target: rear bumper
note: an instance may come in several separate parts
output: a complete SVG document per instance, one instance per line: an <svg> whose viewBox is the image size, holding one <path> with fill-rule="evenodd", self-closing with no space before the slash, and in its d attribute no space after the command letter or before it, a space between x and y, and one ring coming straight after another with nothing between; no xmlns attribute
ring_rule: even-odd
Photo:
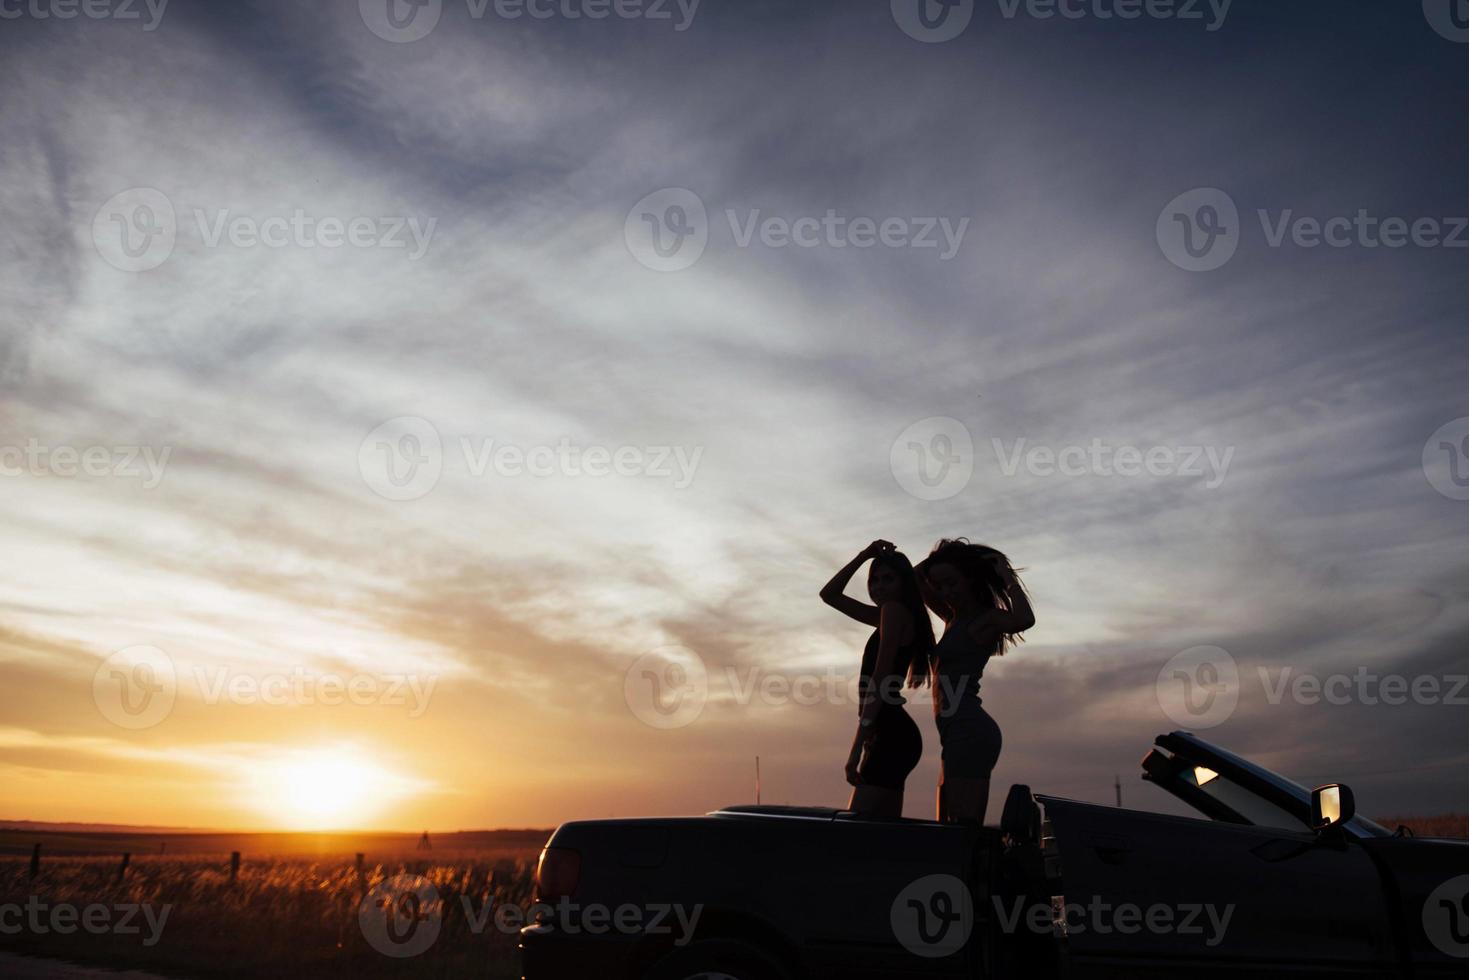
<svg viewBox="0 0 1469 980"><path fill-rule="evenodd" d="M611 932L600 934L571 934L559 931L551 924L534 924L521 929L519 945L523 980L585 980L589 977L608 978L612 980L632 980L640 975L645 964L641 963L640 946L636 936L619 935Z"/></svg>

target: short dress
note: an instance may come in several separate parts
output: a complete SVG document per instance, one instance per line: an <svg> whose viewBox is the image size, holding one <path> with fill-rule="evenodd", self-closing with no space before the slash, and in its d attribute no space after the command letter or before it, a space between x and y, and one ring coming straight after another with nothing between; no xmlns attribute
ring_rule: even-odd
<svg viewBox="0 0 1469 980"><path fill-rule="evenodd" d="M979 690L983 670L995 650L980 648L969 635L968 627L975 612L955 619L949 624L934 650L936 689L934 693L935 719L942 745L941 768L943 777L988 779L998 760L1002 745L1002 736L998 725L982 706Z"/></svg>
<svg viewBox="0 0 1469 980"><path fill-rule="evenodd" d="M875 630L864 648L860 679L861 703L865 705L868 695L882 699L881 707L871 728L865 752L858 771L864 784L901 791L908 776L917 765L922 753L922 737L917 726L903 707L904 699L896 694L903 678L891 672L884 678L874 678L879 645L879 632ZM897 661L906 662L901 655Z"/></svg>

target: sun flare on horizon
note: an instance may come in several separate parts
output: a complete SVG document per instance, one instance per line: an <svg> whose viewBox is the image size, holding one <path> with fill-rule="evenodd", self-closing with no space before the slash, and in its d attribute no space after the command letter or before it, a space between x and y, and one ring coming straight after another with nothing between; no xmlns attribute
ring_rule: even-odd
<svg viewBox="0 0 1469 980"><path fill-rule="evenodd" d="M330 746L293 751L284 758L259 765L250 780L250 804L283 830L344 830L364 828L388 807L422 788L414 781L372 762L359 749Z"/></svg>

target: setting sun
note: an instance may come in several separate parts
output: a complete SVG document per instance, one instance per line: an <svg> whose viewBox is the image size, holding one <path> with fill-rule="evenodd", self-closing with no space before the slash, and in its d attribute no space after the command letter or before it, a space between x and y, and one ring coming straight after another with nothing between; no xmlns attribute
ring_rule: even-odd
<svg viewBox="0 0 1469 980"><path fill-rule="evenodd" d="M260 765L250 780L251 805L268 813L273 822L287 829L320 829L364 826L386 805L396 801L411 792L412 782L367 760L355 749L331 747L298 751L283 759Z"/></svg>

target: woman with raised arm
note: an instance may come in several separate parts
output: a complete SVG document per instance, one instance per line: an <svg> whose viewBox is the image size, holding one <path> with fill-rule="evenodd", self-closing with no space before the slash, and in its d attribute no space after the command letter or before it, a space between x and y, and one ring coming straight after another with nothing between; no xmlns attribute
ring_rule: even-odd
<svg viewBox="0 0 1469 980"><path fill-rule="evenodd" d="M821 600L844 614L875 629L864 648L859 679L859 722L845 769L847 782L854 787L849 807L854 813L898 819L902 815L904 783L922 755L922 736L903 706L902 685L917 687L929 683L931 654L935 642L912 563L888 541L874 541L833 576L820 592ZM871 605L845 595L845 589L858 568L870 559L868 589Z"/></svg>
<svg viewBox="0 0 1469 980"><path fill-rule="evenodd" d="M942 539L916 569L926 603L945 623L944 633L934 648L935 717L942 747L940 780L937 795L937 812L939 821L984 823L991 775L1001 750L1002 738L998 725L984 709L979 694L980 678L990 657L1001 655L1036 623L1027 593L1004 553L963 539Z"/></svg>

